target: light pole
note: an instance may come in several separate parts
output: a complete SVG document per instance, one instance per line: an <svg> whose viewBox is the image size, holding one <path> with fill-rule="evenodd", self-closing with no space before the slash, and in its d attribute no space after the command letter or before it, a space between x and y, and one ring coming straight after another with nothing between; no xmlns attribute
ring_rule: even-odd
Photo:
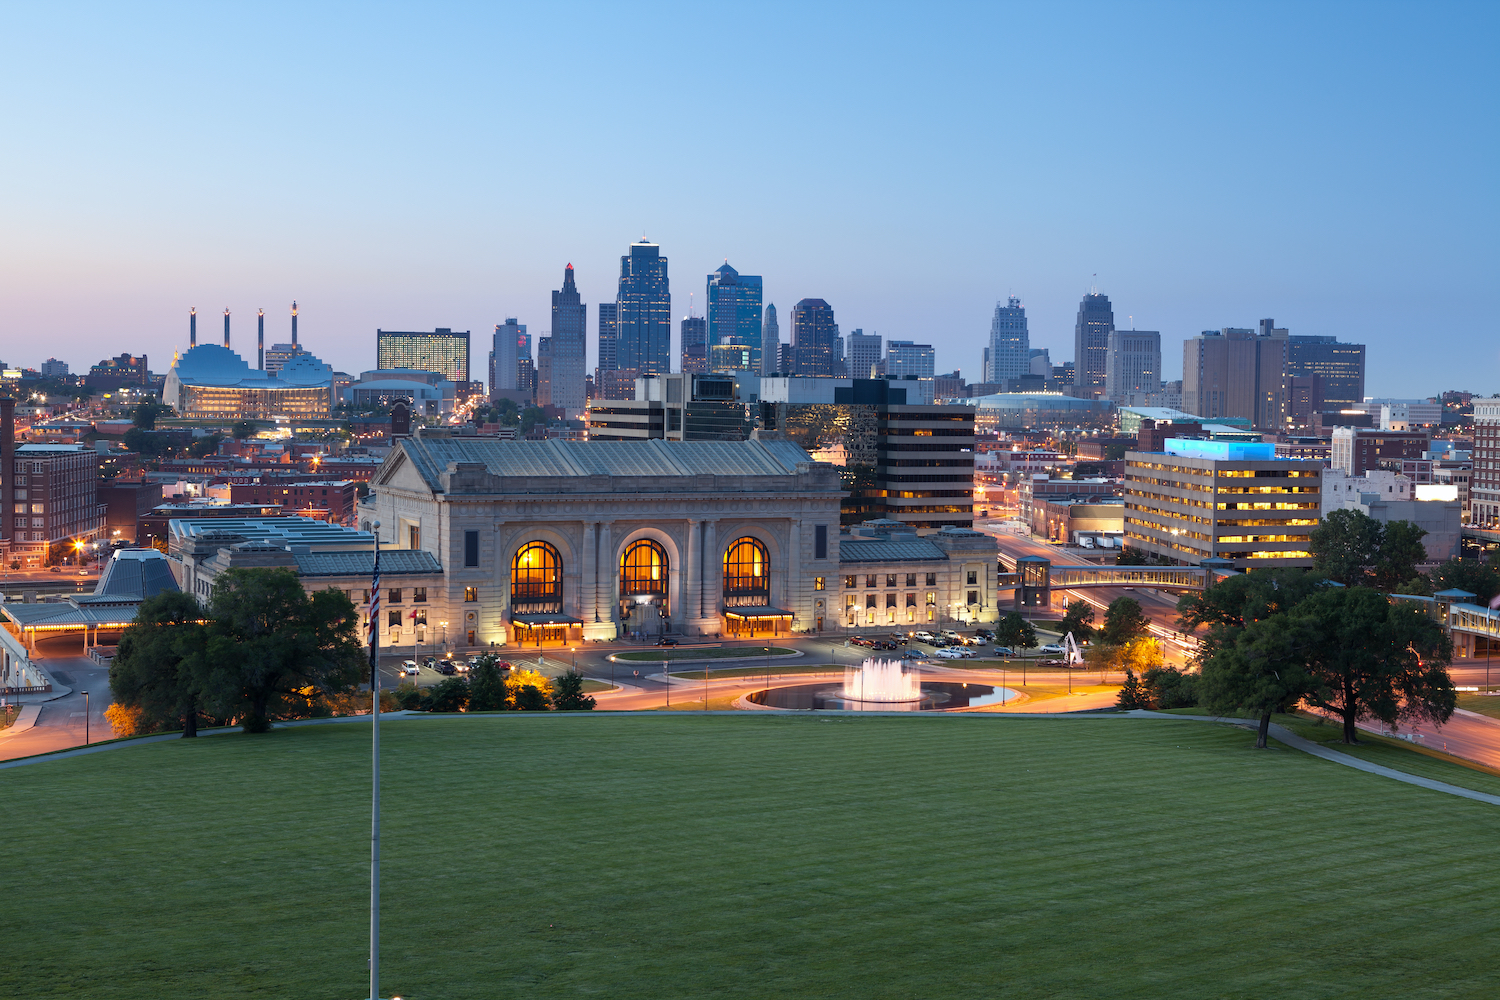
<svg viewBox="0 0 1500 1000"><path fill-rule="evenodd" d="M90 708L90 694L86 689L83 693L85 697L86 706L85 715L85 745L87 746L90 742L89 718Z"/></svg>

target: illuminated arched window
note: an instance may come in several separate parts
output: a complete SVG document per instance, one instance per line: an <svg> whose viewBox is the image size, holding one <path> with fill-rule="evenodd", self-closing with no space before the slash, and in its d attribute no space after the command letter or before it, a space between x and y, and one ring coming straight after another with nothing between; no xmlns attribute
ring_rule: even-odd
<svg viewBox="0 0 1500 1000"><path fill-rule="evenodd" d="M642 539L629 544L622 555L620 567L620 594L622 598L644 595L666 595L668 582L668 558L665 548L658 542L648 539Z"/></svg>
<svg viewBox="0 0 1500 1000"><path fill-rule="evenodd" d="M513 610L525 613L561 612L562 599L562 564L557 549L547 542L534 541L526 544L516 554L511 565L511 600Z"/></svg>
<svg viewBox="0 0 1500 1000"><path fill-rule="evenodd" d="M764 605L769 603L770 593L769 577L770 569L766 545L749 536L734 541L725 552L723 559L724 575L724 595L726 604L730 606Z"/></svg>

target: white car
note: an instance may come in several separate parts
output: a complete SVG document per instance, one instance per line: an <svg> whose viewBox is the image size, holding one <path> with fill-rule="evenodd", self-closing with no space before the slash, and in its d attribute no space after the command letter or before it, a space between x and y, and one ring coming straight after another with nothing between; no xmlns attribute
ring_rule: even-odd
<svg viewBox="0 0 1500 1000"><path fill-rule="evenodd" d="M402 664L400 673L405 676L417 676L419 673L419 665L413 660L405 660Z"/></svg>
<svg viewBox="0 0 1500 1000"><path fill-rule="evenodd" d="M971 650L964 647L952 647L952 652L956 654L958 658L973 658L977 655Z"/></svg>
<svg viewBox="0 0 1500 1000"><path fill-rule="evenodd" d="M982 636L977 636L977 635L967 640L967 645L978 646L983 646L987 644L987 640Z"/></svg>
<svg viewBox="0 0 1500 1000"><path fill-rule="evenodd" d="M1043 654L1056 655L1060 655L1066 651L1062 645L1054 643L1050 643L1040 647L1039 652Z"/></svg>
<svg viewBox="0 0 1500 1000"><path fill-rule="evenodd" d="M933 658L954 659L958 659L973 655L959 647L945 647L937 649L931 654Z"/></svg>
<svg viewBox="0 0 1500 1000"><path fill-rule="evenodd" d="M935 637L929 632L920 630L915 632L913 637L920 641L926 642L930 643Z"/></svg>

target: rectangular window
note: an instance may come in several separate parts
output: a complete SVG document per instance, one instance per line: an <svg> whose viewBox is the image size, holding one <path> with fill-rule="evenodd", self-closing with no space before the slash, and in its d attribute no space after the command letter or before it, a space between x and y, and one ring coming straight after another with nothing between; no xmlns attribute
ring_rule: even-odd
<svg viewBox="0 0 1500 1000"><path fill-rule="evenodd" d="M915 623L915 607L907 607L907 617L906 619L908 623Z"/></svg>
<svg viewBox="0 0 1500 1000"><path fill-rule="evenodd" d="M423 587L415 587L413 590L413 603L423 603L427 602L427 588Z"/></svg>
<svg viewBox="0 0 1500 1000"><path fill-rule="evenodd" d="M887 610L887 624L895 624L897 611L893 608Z"/></svg>
<svg viewBox="0 0 1500 1000"><path fill-rule="evenodd" d="M399 588L388 589L387 603L392 604L398 604L402 602L402 590Z"/></svg>
<svg viewBox="0 0 1500 1000"><path fill-rule="evenodd" d="M926 592L926 599L925 603L930 607L936 604L936 596L935 592Z"/></svg>
<svg viewBox="0 0 1500 1000"><path fill-rule="evenodd" d="M477 587L464 587L464 603L472 603L477 602Z"/></svg>
<svg viewBox="0 0 1500 1000"><path fill-rule="evenodd" d="M895 587L897 578L896 574L887 574L885 586L888 587Z"/></svg>
<svg viewBox="0 0 1500 1000"><path fill-rule="evenodd" d="M926 609L927 613L927 621L930 623L935 620L935 609L933 605L929 604Z"/></svg>
<svg viewBox="0 0 1500 1000"><path fill-rule="evenodd" d="M824 590L826 585L826 578L819 576L814 579L815 590L820 591Z"/></svg>
<svg viewBox="0 0 1500 1000"><path fill-rule="evenodd" d="M908 607L915 607L917 603L915 592L908 592L905 596L905 605Z"/></svg>
<svg viewBox="0 0 1500 1000"><path fill-rule="evenodd" d="M907 573L905 576L905 586L910 587L916 587L916 573Z"/></svg>
<svg viewBox="0 0 1500 1000"><path fill-rule="evenodd" d="M479 531L470 530L464 532L464 567L479 567Z"/></svg>
<svg viewBox="0 0 1500 1000"><path fill-rule="evenodd" d="M388 611L388 628L399 628L402 620L402 613L399 611Z"/></svg>
<svg viewBox="0 0 1500 1000"><path fill-rule="evenodd" d="M857 588L857 576L850 575L843 578L845 589L853 589Z"/></svg>
<svg viewBox="0 0 1500 1000"><path fill-rule="evenodd" d="M414 550L420 548L420 527L417 525L408 525L408 548Z"/></svg>
<svg viewBox="0 0 1500 1000"><path fill-rule="evenodd" d="M872 593L866 595L866 607L872 609L877 607L877 601L878 595Z"/></svg>
<svg viewBox="0 0 1500 1000"><path fill-rule="evenodd" d="M425 627L427 624L427 609L420 609L415 611L413 620L415 625Z"/></svg>
<svg viewBox="0 0 1500 1000"><path fill-rule="evenodd" d="M975 605L979 604L978 596L978 592L972 590L967 592L967 603L970 605Z"/></svg>
<svg viewBox="0 0 1500 1000"><path fill-rule="evenodd" d="M849 613L852 614L856 608L858 599L856 595L850 594L846 596L846 608Z"/></svg>
<svg viewBox="0 0 1500 1000"><path fill-rule="evenodd" d="M886 594L885 606L889 608L893 608L897 606L897 596L895 592L890 592Z"/></svg>
<svg viewBox="0 0 1500 1000"><path fill-rule="evenodd" d="M815 547L814 557L817 559L827 559L827 525L815 525L814 549Z"/></svg>
<svg viewBox="0 0 1500 1000"><path fill-rule="evenodd" d="M878 586L878 576L875 574L866 574L866 588L874 588Z"/></svg>
<svg viewBox="0 0 1500 1000"><path fill-rule="evenodd" d="M967 584L972 586L977 584L977 571L972 570L967 572Z"/></svg>
<svg viewBox="0 0 1500 1000"><path fill-rule="evenodd" d="M936 581L937 574L930 572L926 574L926 586L936 586L937 579ZM932 603L931 598L929 598L929 603Z"/></svg>

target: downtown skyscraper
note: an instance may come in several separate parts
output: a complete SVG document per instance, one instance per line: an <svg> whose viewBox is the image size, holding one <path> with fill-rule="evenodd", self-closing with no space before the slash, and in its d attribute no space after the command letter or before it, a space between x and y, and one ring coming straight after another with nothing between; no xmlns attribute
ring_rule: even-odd
<svg viewBox="0 0 1500 1000"><path fill-rule="evenodd" d="M1114 329L1112 306L1107 296L1094 292L1085 295L1081 301L1075 326L1074 384L1070 394L1076 397L1089 399L1101 397L1105 393L1108 362L1108 336Z"/></svg>
<svg viewBox="0 0 1500 1000"><path fill-rule="evenodd" d="M714 346L741 346L750 348L750 370L759 372L762 364L762 280L761 276L741 275L726 262L707 277L707 343L710 357ZM732 351L738 356L744 351Z"/></svg>
<svg viewBox="0 0 1500 1000"><path fill-rule="evenodd" d="M492 395L497 391L514 391L520 388L520 362L523 356L529 358L529 341L526 324L520 324L516 318L507 318L503 324L496 324L492 342L490 378L490 390ZM523 355L521 345L525 340L528 348Z"/></svg>
<svg viewBox="0 0 1500 1000"><path fill-rule="evenodd" d="M621 371L630 370L642 375L665 374L671 372L671 302L668 274L668 258L661 256L659 246L643 239L631 245L629 254L622 256L617 298L617 333L616 368Z"/></svg>
<svg viewBox="0 0 1500 1000"><path fill-rule="evenodd" d="M838 330L832 307L823 299L809 298L798 301L792 312L792 334L791 338L793 369L791 374L828 376L841 374L841 354Z"/></svg>
<svg viewBox="0 0 1500 1000"><path fill-rule="evenodd" d="M779 330L776 307L768 303L765 309L761 341L762 350L760 374L765 377L775 375L780 369L780 351Z"/></svg>
<svg viewBox="0 0 1500 1000"><path fill-rule="evenodd" d="M551 405L564 409L568 418L581 416L586 406L586 305L582 303L575 282L573 266L569 263L566 268L562 290L552 291L552 328L550 350L550 379L549 396Z"/></svg>
<svg viewBox="0 0 1500 1000"><path fill-rule="evenodd" d="M1030 373L1030 354L1029 335L1025 310L1018 297L1009 297L1006 303L997 303L993 317L982 377L983 382L1004 387L1007 379L1016 379Z"/></svg>

